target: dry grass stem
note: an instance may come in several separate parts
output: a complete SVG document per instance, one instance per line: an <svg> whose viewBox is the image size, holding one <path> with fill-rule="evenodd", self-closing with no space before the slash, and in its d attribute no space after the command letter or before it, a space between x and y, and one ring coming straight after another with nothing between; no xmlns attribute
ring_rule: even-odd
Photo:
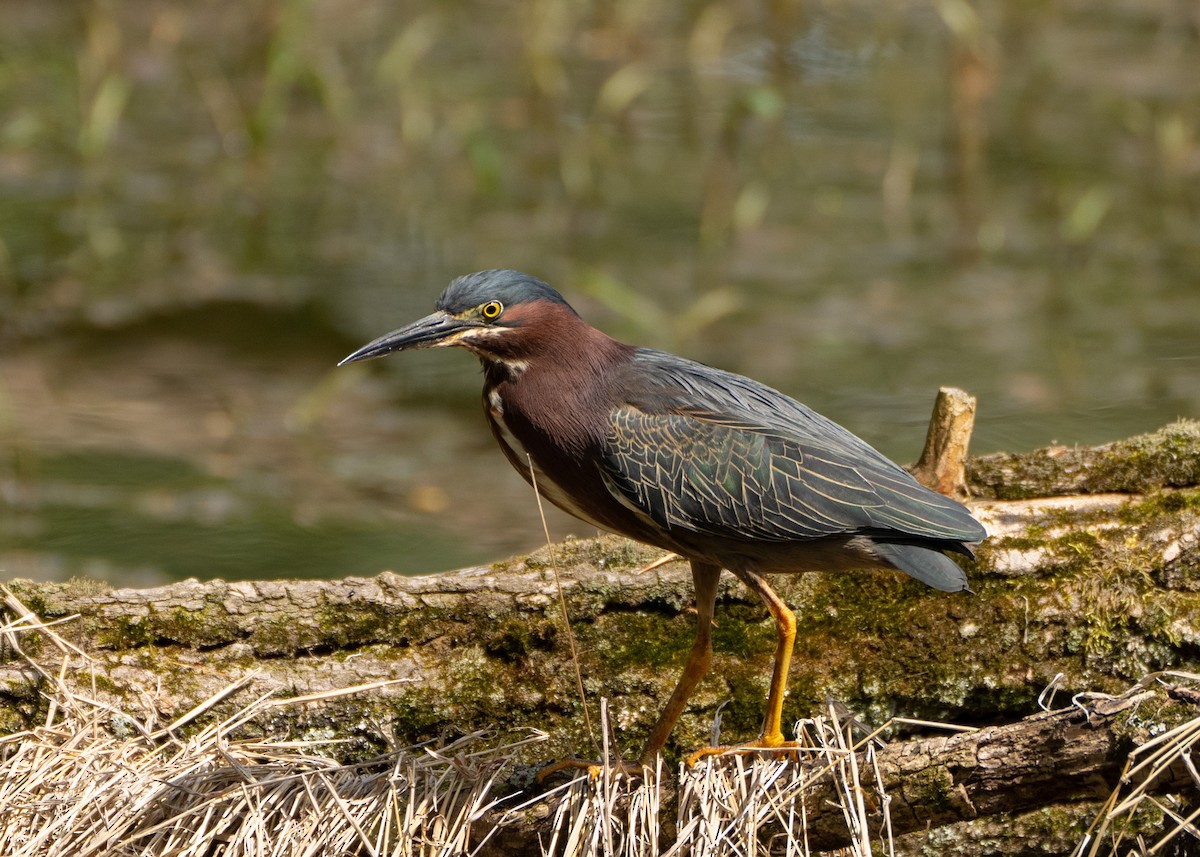
<svg viewBox="0 0 1200 857"><path fill-rule="evenodd" d="M422 745L357 764L341 764L320 754L331 742L249 740L233 737L239 729L275 707L319 702L337 695L371 692L388 681L290 699L261 695L225 719L184 738L179 732L251 683L254 674L244 676L163 728L153 728L157 713L121 711L78 689L78 684L94 685L89 659L5 591L4 605L16 617L0 627L0 641L39 675L52 702L44 725L0 738L0 853L10 857L123 857L226 855L371 855L375 857L447 857L469 853L476 823L498 802L490 795L520 748L545 736L537 734L500 747L490 747L483 732L469 735L445 746ZM37 633L63 657L52 670L23 654L21 637Z"/></svg>
<svg viewBox="0 0 1200 857"><path fill-rule="evenodd" d="M662 769L660 756L654 770L644 780L628 777L619 764L614 764L613 740L607 700L601 699L600 728L602 759L596 770L585 772L556 790L565 792L564 799L558 803L549 840L542 849L546 857L652 857L659 854Z"/></svg>
<svg viewBox="0 0 1200 857"><path fill-rule="evenodd" d="M315 705L345 694L371 693L394 682L385 681L286 699L263 693L234 709L230 699L250 688L256 674L247 674L163 727L147 693L139 710L124 710L98 699L93 664L88 658L4 589L3 605L11 619L0 626L0 645L24 664L50 704L42 724L0 739L0 853L9 857L226 857L360 855L375 857L445 857L478 853L499 826L529 824L527 811L538 804L552 809L541 848L546 857L695 857L780 855L810 857L814 840L840 839L842 855L895 855L889 797L880 763L881 733L896 724L960 731L964 727L898 718L870 732L839 706L796 724L796 744L781 750L736 752L706 758L694 770L682 765L674 784L677 807L673 832L663 828L662 764L642 778L631 778L619 763L606 700L600 700L599 769L519 804L503 778L530 744L546 738L537 731L498 747L487 733L473 733L445 745L423 744L357 763L340 763L327 755L335 740L303 741L246 737L282 706ZM1161 777L1200 779L1190 757L1200 741L1200 717L1158 734L1131 753L1121 779L1074 853L1074 857L1167 853L1180 837L1200 838L1200 810L1151 792ZM1157 842L1138 840L1134 817L1148 812L1167 820ZM1200 675L1175 672L1150 676L1129 692L1144 694L1150 681L1200 682ZM37 662L20 644L35 634L54 662Z"/></svg>
<svg viewBox="0 0 1200 857"><path fill-rule="evenodd" d="M813 854L807 835L813 795L834 795L846 824L850 844L843 853L855 855L894 854L887 798L873 748L874 734L854 741L854 726L831 707L827 716L802 721L796 729L800 746L783 752L734 753L708 758L692 769L681 765L678 776L678 809L674 842L664 844L658 820L661 803L661 768L645 779L632 781L617 768L604 764L594 776L582 775L563 787L567 792L553 821L553 833L543 852L550 857L595 857L599 855L689 857L784 854L797 856ZM609 748L607 710L600 720L605 749Z"/></svg>
<svg viewBox="0 0 1200 857"><path fill-rule="evenodd" d="M1195 823L1200 816L1200 808L1182 815L1189 807L1171 803L1172 799L1150 794L1157 779L1174 776L1181 765L1200 789L1200 778L1191 759L1200 738L1200 716L1166 731L1135 748L1128 757L1118 785L1105 802L1071 857L1095 857L1133 853L1150 855L1166 853L1168 848L1183 833L1193 838L1192 849L1200 842L1200 828ZM1168 821L1157 841L1148 844L1133 821L1144 812L1159 813ZM1166 679L1200 682L1200 675L1185 672L1167 671L1148 676L1130 690L1131 694Z"/></svg>

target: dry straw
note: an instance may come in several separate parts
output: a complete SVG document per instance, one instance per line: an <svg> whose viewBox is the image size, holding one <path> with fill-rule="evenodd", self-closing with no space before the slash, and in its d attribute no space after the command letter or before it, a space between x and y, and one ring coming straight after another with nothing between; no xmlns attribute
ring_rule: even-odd
<svg viewBox="0 0 1200 857"><path fill-rule="evenodd" d="M801 857L815 853L806 838L808 802L813 794L832 795L846 825L844 855L894 855L887 796L875 760L878 731L855 739L856 724L831 704L826 715L797 723L797 745L782 752L733 753L709 758L692 769L681 767L677 780L678 807L673 840L664 844L660 821L662 768L643 780L630 780L611 764L560 787L564 791L544 853L556 857L654 857L708 857L785 855ZM610 742L606 712L601 717L606 752Z"/></svg>
<svg viewBox="0 0 1200 857"><path fill-rule="evenodd" d="M1071 857L1094 857L1131 854L1152 855L1193 852L1185 850L1174 851L1181 837L1189 840L1192 848L1200 838L1200 808L1189 806L1185 810L1172 794L1164 796L1152 794L1157 783L1174 778L1173 774L1181 765L1200 792L1200 775L1192 759L1200 737L1200 716L1165 731L1133 750L1127 760L1119 782L1074 851ZM1136 831L1135 816L1159 812L1165 821L1161 835L1150 843ZM1155 682L1200 682L1200 674L1175 671L1165 671L1147 676L1138 683L1140 688Z"/></svg>
<svg viewBox="0 0 1200 857"><path fill-rule="evenodd" d="M665 780L661 768L644 779L630 779L614 764L526 800L506 781L520 757L545 736L534 731L496 748L494 736L476 732L444 746L422 745L350 765L327 758L331 743L246 739L244 726L268 719L278 709L376 690L387 682L290 699L260 696L218 720L218 705L247 690L254 677L248 674L164 727L152 711L122 711L98 699L91 664L85 655L0 586L10 620L0 626L0 650L21 666L49 702L42 725L0 739L0 853L8 857L277 857L281 855L400 857L467 855L486 849L494 824L529 824L529 808L540 803L552 809L540 849L544 855L582 857L809 855L814 795L820 795L823 827L835 813L846 855L894 855L887 794L876 761L881 729L869 734L836 706L797 725L798 746L785 752L714 756L693 769L681 768L673 783L677 817L664 830ZM1160 854L1181 836L1197 836L1198 811L1183 810L1149 791L1157 778L1186 765L1200 736L1200 717L1159 735L1131 754L1122 783L1107 802L1074 854L1089 857L1129 852L1125 821L1148 808L1168 819L1158 842L1137 844L1146 854ZM600 726L602 758L615 758L607 708L602 700ZM38 635L40 658L27 655L21 642ZM1169 679L1200 679L1173 673Z"/></svg>
<svg viewBox="0 0 1200 857"><path fill-rule="evenodd" d="M179 731L249 684L254 675L246 676L167 726L153 729L153 715L116 710L79 685L93 686L91 665L84 655L5 590L5 606L16 618L0 627L0 642L35 674L50 705L43 726L0 738L0 853L10 857L87 857L141 855L160 857L316 855L369 855L373 857L430 857L468 854L474 826L496 803L491 796L501 774L524 744L543 739L537 734L491 749L481 732L441 747L419 746L358 764L340 764L316 752L330 742L233 740L235 730L281 707L311 703L385 686L385 682L292 699L257 698L231 716L184 738ZM36 633L60 652L60 665L52 672L24 653L21 639Z"/></svg>

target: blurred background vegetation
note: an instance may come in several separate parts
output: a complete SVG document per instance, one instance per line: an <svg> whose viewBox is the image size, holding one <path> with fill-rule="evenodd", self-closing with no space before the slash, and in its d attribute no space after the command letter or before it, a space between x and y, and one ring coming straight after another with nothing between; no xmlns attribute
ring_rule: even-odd
<svg viewBox="0 0 1200 857"><path fill-rule="evenodd" d="M974 452L1110 440L1200 412L1200 8L1188 0L904 0L751 4L745 2L264 0L214 5L156 0L6 0L0 38L0 577L92 575L136 585L182 576L273 577L428 571L498 558L542 540L533 496L499 455L478 411L479 376L468 354L437 352L334 371L334 362L357 345L426 312L452 276L491 266L523 268L556 284L588 319L620 338L669 349L764 380L836 419L902 462L916 458L936 387L956 383L981 399ZM554 535L587 529L555 513Z"/></svg>

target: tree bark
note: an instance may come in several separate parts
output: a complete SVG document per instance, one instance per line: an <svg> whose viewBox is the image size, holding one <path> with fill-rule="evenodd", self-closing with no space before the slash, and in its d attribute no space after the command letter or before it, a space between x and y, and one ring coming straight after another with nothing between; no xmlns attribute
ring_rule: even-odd
<svg viewBox="0 0 1200 857"><path fill-rule="evenodd" d="M1099 447L975 458L966 467L975 509L991 535L967 570L977 596L936 594L898 575L796 575L775 579L800 623L785 718L804 718L834 696L867 722L881 723L895 714L989 728L964 736L929 738L888 746L899 771L919 757L929 780L949 789L944 808L901 800L910 829L1042 805L1051 793L1032 785L1038 776L1076 769L1057 801L1094 800L1110 786L1131 740L1109 728L1109 714L1072 711L1026 719L1044 688L1054 683L1061 701L1083 691L1119 694L1151 671L1187 667L1200 648L1200 422L1181 422L1149 435ZM620 751L632 756L669 692L692 636L690 575L678 561L640 574L656 553L614 536L561 543L512 561L428 577L256 582L190 581L147 590L114 589L92 582L9 584L16 596L46 621L78 616L56 629L91 658L99 698L116 707L139 705L164 724L247 675L246 693L301 695L374 681L395 680L369 693L279 712L260 729L276 734L319 727L353 740L350 751L361 756L442 735L535 726L551 736L527 761L592 753L558 605L557 568L574 629L589 711L607 697ZM713 670L695 694L668 747L668 759L707 741L714 713L723 701L724 740L751 738L757 731L776 634L762 607L727 575L719 595ZM39 723L48 705L20 657L0 649L0 735ZM909 773L896 776L896 794L915 795ZM232 697L209 712L215 718L240 704ZM47 650L35 653L53 673L57 655Z"/></svg>
<svg viewBox="0 0 1200 857"><path fill-rule="evenodd" d="M1199 715L1193 689L1161 685L1134 689L1118 698L1100 696L1063 709L1038 713L1014 723L967 732L879 744L871 754L860 750L856 759L866 806L869 839L884 834L884 796L887 800L888 827L895 837L957 823L999 818L1007 821L1022 812L1080 801L1098 802L1108 797L1121 780L1131 748L1144 744L1151 736L1150 724L1136 725L1139 712L1152 711L1165 718L1193 718ZM806 842L813 851L831 851L852 845L839 793L845 782L826 775L823 759L790 764L806 767L809 785L802 792ZM543 812L538 822L506 825L502 809L495 811L488 822L503 825L480 853L485 857L540 854L539 844L551 839L553 812ZM1185 762L1180 759L1163 766L1152 779L1143 770L1125 778L1127 792L1140 786L1150 795L1197 788ZM780 832L778 823L756 831L766 854L770 843ZM737 798L722 793L715 802L730 816L738 811ZM685 813L704 815L714 812L713 806L686 806ZM786 790L776 782L775 791Z"/></svg>
<svg viewBox="0 0 1200 857"><path fill-rule="evenodd" d="M973 429L976 410L976 399L960 388L942 387L937 395L922 454L912 469L913 476L924 485L943 494L961 500L969 496L965 470L969 444Z"/></svg>

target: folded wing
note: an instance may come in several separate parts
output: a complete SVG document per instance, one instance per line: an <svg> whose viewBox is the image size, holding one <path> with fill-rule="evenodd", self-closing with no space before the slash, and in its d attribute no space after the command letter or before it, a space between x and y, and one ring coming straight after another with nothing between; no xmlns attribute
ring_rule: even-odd
<svg viewBox="0 0 1200 857"><path fill-rule="evenodd" d="M712 370L662 352L642 350L634 362L672 364L649 374L667 380L639 401L629 400L612 410L601 469L609 489L661 527L690 530L723 537L784 541L859 534L948 543L943 548L969 551L961 545L984 539L985 532L963 506L918 484L907 473L851 433L783 394L743 377Z"/></svg>

